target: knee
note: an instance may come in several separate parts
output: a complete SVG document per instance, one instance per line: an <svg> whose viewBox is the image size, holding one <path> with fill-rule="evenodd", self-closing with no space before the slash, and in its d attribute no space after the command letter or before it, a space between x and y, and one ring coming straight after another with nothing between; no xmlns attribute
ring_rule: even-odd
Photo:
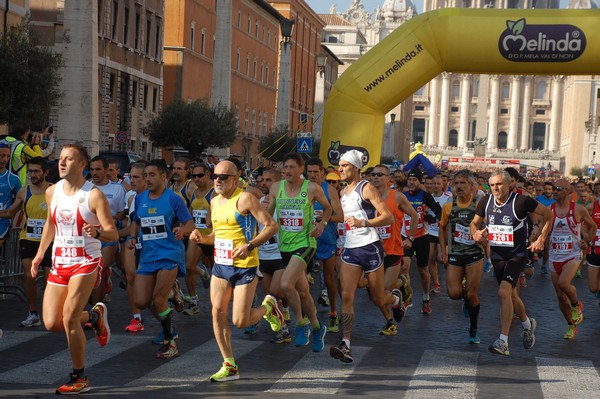
<svg viewBox="0 0 600 399"><path fill-rule="evenodd" d="M232 321L233 323L236 327L241 329L246 327L250 324L249 321L248 317L245 317L245 315L237 315L239 316L234 315L232 318Z"/></svg>
<svg viewBox="0 0 600 399"><path fill-rule="evenodd" d="M447 288L448 295L451 299L456 300L463 298L463 293L462 289L459 289L448 287Z"/></svg>
<svg viewBox="0 0 600 399"><path fill-rule="evenodd" d="M498 296L501 301L506 300L511 300L512 298L512 287L509 285L505 286L507 287L501 286L498 291Z"/></svg>
<svg viewBox="0 0 600 399"><path fill-rule="evenodd" d="M566 291L570 288L571 284L571 282L569 281L559 281L558 284L559 289L562 291Z"/></svg>
<svg viewBox="0 0 600 399"><path fill-rule="evenodd" d="M340 297L341 297L342 302L349 303L353 302L354 298L353 292L348 290L342 290Z"/></svg>
<svg viewBox="0 0 600 399"><path fill-rule="evenodd" d="M289 293L294 289L294 286L288 281L283 281L282 279L280 287L281 291L287 295Z"/></svg>
<svg viewBox="0 0 600 399"><path fill-rule="evenodd" d="M46 329L47 330L53 332L60 332L64 331L64 326L62 322L58 320L49 318L44 318L44 325Z"/></svg>
<svg viewBox="0 0 600 399"><path fill-rule="evenodd" d="M478 294L476 290L475 290L472 289L467 291L466 296L469 304L473 304L477 302L478 302Z"/></svg>
<svg viewBox="0 0 600 399"><path fill-rule="evenodd" d="M386 305L385 300L385 296L383 295L373 295L372 293L371 298L372 302L378 307L382 307Z"/></svg>

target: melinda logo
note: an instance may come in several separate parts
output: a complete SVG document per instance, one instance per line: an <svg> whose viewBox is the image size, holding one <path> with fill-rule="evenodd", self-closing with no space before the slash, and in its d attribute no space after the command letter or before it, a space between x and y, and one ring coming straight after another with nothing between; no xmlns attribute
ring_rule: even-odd
<svg viewBox="0 0 600 399"><path fill-rule="evenodd" d="M339 160L342 155L346 152L350 150L355 149L363 153L362 162L365 166L369 161L369 153L367 149L363 147L342 145L339 140L334 142L331 142L330 148L328 150L327 154L328 162L332 165L339 165Z"/></svg>
<svg viewBox="0 0 600 399"><path fill-rule="evenodd" d="M567 62L575 60L585 51L586 39L584 32L576 26L570 25L527 25L524 18L517 21L506 21L508 27L499 38L499 49L502 56L508 60L515 62Z"/></svg>

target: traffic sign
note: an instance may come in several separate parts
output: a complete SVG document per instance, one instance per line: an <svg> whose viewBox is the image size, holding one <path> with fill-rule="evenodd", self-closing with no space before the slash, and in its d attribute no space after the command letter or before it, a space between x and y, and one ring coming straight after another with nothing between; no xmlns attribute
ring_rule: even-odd
<svg viewBox="0 0 600 399"><path fill-rule="evenodd" d="M115 137L116 142L120 144L124 144L128 140L128 136L125 131L121 131L117 133Z"/></svg>
<svg viewBox="0 0 600 399"><path fill-rule="evenodd" d="M311 153L312 151L312 138L308 137L309 138L298 138L297 141L297 152L300 153Z"/></svg>
<svg viewBox="0 0 600 399"><path fill-rule="evenodd" d="M310 132L297 132L297 138L308 138L312 137L312 133Z"/></svg>

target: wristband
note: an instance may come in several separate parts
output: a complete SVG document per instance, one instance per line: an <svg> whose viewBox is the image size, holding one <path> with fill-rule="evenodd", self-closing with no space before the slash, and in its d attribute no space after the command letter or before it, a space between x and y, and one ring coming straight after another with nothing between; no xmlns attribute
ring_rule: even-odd
<svg viewBox="0 0 600 399"><path fill-rule="evenodd" d="M250 242L249 244L248 242L248 247L247 247L249 252L253 250L255 247L255 245L254 244Z"/></svg>

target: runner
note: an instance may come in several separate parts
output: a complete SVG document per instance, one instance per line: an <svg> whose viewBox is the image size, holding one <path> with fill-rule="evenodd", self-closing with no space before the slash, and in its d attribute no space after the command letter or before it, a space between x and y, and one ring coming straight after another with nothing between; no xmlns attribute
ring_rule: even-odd
<svg viewBox="0 0 600 399"><path fill-rule="evenodd" d="M350 150L343 154L339 162L339 170L341 174L341 179L348 183L342 194L341 201L346 226L345 245L342 255L342 262L339 269L339 277L342 303L341 310L341 341L338 345L330 347L330 355L346 363L353 361L350 341L354 324L354 299L357 286L364 273L368 281L370 298L373 303L382 309L385 319L390 321L392 312L384 306L393 305L393 317L398 323L401 319L403 311L401 294L399 290L394 290L390 293L384 290L384 271L382 267L384 255L383 246L376 229L391 224L394 220L393 216L388 209L373 185L360 178L360 172L363 154L356 150Z"/></svg>
<svg viewBox="0 0 600 399"><path fill-rule="evenodd" d="M491 353L509 356L508 335L513 316L513 310L521 321L523 329L523 344L525 349L530 349L535 343L535 336L536 320L527 316L524 305L515 288L521 274L527 262L527 250L542 251L551 228L552 215L549 209L545 207L529 196L523 196L510 191L511 176L505 171L496 171L490 176L489 181L492 194L485 197L479 201L474 218L470 225L470 230L474 240L482 245L489 241L492 263L499 286L498 293L500 304L500 312L501 332L499 338L488 348ZM543 217L545 222L539 237L528 247L526 246L527 234L524 222L529 212ZM483 230L478 229L485 220L486 226Z"/></svg>
<svg viewBox="0 0 600 399"><path fill-rule="evenodd" d="M592 241L586 258L586 262L588 266L588 286L590 291L594 294L597 299L600 299L600 199L596 199L587 209L597 226L599 226L596 231L594 240Z"/></svg>
<svg viewBox="0 0 600 399"><path fill-rule="evenodd" d="M47 206L45 192L49 185L45 178L48 172L46 160L41 157L36 157L29 160L27 174L31 183L19 190L14 202L8 209L0 211L0 217L12 219L22 208L25 218L23 227L20 233L20 252L23 271L23 285L29 311L28 317L19 324L20 327L34 327L42 325L37 310L37 296L36 279L31 276L31 263L38 249L43 227L47 218ZM52 252L50 247L46 252L41 265L44 271L44 275L47 280L52 263Z"/></svg>
<svg viewBox="0 0 600 399"><path fill-rule="evenodd" d="M262 245L277 232L277 225L269 213L264 210L255 197L237 186L238 176L235 164L229 161L222 161L215 166L215 191L218 195L212 199L211 204L213 231L209 236L202 236L196 229L191 235L189 239L197 243L215 245L215 261L211 283L211 294L213 325L214 334L224 361L219 371L209 378L214 382L222 382L239 379L239 370L234 358L231 337L231 330L228 319L229 308L232 300L232 321L240 329L257 322L262 316L269 322L273 331L278 332L283 324L283 317L277 306L276 299L270 295L266 296L259 308L252 308L251 304L257 287L256 271L259 264L257 246ZM262 231L256 236L257 222L264 226Z"/></svg>
<svg viewBox="0 0 600 399"><path fill-rule="evenodd" d="M454 185L456 197L443 205L442 216L439 227L440 261L448 264L446 272L446 280L448 295L453 300L464 299L463 310L466 310L465 314L470 320L470 325L468 343L473 344L481 343L478 331L478 319L480 307L478 292L483 270L483 261L484 253L483 248L476 244L471 235L469 226L474 217L477 204L477 200L474 195L476 188L476 182L472 173L466 169L455 173ZM463 288L463 279L465 279L465 285Z"/></svg>
<svg viewBox="0 0 600 399"><path fill-rule="evenodd" d="M50 206L37 253L32 261L31 274L33 278L37 277L38 270L52 241L53 264L45 291L43 302L43 319L46 329L55 332L65 332L73 366L73 370L67 383L57 388L56 394L73 394L90 391L90 386L84 370L86 339L81 323L91 322L100 346L108 345L110 338L110 330L107 320L107 307L99 301L89 312L83 310L90 297L94 286L100 284L100 271L102 264L100 242L115 242L118 237L108 202L101 191L83 177L83 172L87 164L88 156L84 147L77 144L67 144L62 149L59 160L59 173L62 180L46 189L46 201Z"/></svg>
<svg viewBox="0 0 600 399"><path fill-rule="evenodd" d="M428 268L431 279L433 279L433 287L430 292L438 294L441 293L441 289L438 270L438 260L440 252L439 229L439 222L425 222L426 229L430 239L429 249ZM432 190L430 193L434 199L442 208L448 202L452 202L452 192L444 190L442 176L437 175L432 178ZM430 210L428 210L428 215L435 217L435 214Z"/></svg>
<svg viewBox="0 0 600 399"><path fill-rule="evenodd" d="M134 286L134 295L135 305L140 309L150 308L160 322L164 336L161 348L155 356L160 359L172 358L179 354L173 331L172 312L168 304L169 295L179 295L179 292L172 293L177 276L185 274L185 254L182 239L194 230L193 220L183 200L171 190L166 188L165 183L167 176L166 164L161 160L153 160L144 168L144 178L147 190L135 196L135 212L134 212L131 225L131 237L128 242L128 247L132 249L141 245L140 259Z"/></svg>
<svg viewBox="0 0 600 399"><path fill-rule="evenodd" d="M281 286L289 305L293 310L296 321L296 329L295 346L308 346L311 326L313 338L312 350L316 352L322 351L324 347L324 339L327 327L317 319L315 304L310 292L306 273L310 266L316 250L316 240L322 233L331 217L332 209L321 187L316 184L301 178L304 167L304 160L299 154L291 153L284 156L284 172L285 180L271 187L268 213L272 215L275 210L279 227L279 245L283 260L287 265L282 277ZM313 222L314 206L315 201L323 207L322 221L318 223ZM305 314L308 318L308 322L303 319Z"/></svg>
<svg viewBox="0 0 600 399"><path fill-rule="evenodd" d="M5 143L0 141L0 209L8 209L12 204L22 186L18 176L10 172L7 166L11 156L11 148ZM8 237L11 226L11 220L7 219L0 219L0 246L2 246L4 242Z"/></svg>
<svg viewBox="0 0 600 399"><path fill-rule="evenodd" d="M589 241L592 245L597 226L585 207L570 201L570 184L564 179L560 179L554 183L554 198L556 202L551 205L550 209L553 214L552 231L550 235L550 268L553 285L555 289L560 309L569 327L563 338L569 340L573 340L577 334L578 326L583 320L583 303L578 299L577 290L571 283L582 259L582 250L587 250ZM584 224L585 229L581 231Z"/></svg>

